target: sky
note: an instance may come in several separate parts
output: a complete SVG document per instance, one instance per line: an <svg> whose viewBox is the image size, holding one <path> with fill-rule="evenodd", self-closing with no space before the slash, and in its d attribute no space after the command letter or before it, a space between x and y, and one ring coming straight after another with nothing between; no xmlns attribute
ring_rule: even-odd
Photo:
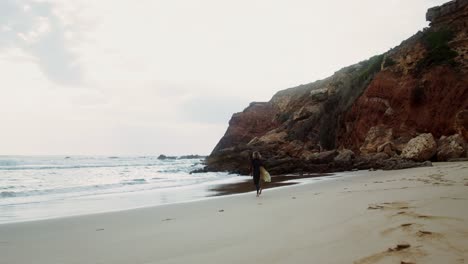
<svg viewBox="0 0 468 264"><path fill-rule="evenodd" d="M243 110L251 101L268 101L277 91L328 77L341 68L389 50L428 25L425 19L425 11L430 7L442 4L448 0L238 0L234 1L216 0L0 0L0 155L108 155L209 154L226 130L232 114Z"/></svg>

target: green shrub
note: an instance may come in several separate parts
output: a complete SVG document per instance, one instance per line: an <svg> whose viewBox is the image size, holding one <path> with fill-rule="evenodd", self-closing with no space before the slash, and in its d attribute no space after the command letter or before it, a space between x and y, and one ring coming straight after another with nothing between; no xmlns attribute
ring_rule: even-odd
<svg viewBox="0 0 468 264"><path fill-rule="evenodd" d="M454 38L454 34L453 32L449 30L443 29L444 30L436 31L429 31L425 34L423 35L422 39L423 43L429 51L443 46L447 46L447 43L453 39Z"/></svg>
<svg viewBox="0 0 468 264"><path fill-rule="evenodd" d="M380 71L382 62L384 57L384 54L380 54L382 55L377 55L372 57L368 60L364 62L362 67L359 71L357 79L360 82L364 82L370 80L376 73Z"/></svg>
<svg viewBox="0 0 468 264"><path fill-rule="evenodd" d="M283 123L287 121L288 121L291 116L291 114L286 112L282 112L284 113L277 114L277 119L279 123Z"/></svg>
<svg viewBox="0 0 468 264"><path fill-rule="evenodd" d="M432 66L439 65L449 65L454 66L455 64L454 58L459 54L448 46L448 42L454 38L454 34L452 31L443 29L445 30L433 31L429 31L424 34L422 38L422 42L428 51L423 59L419 60L416 66L416 72L420 72L424 69Z"/></svg>
<svg viewBox="0 0 468 264"><path fill-rule="evenodd" d="M396 63L392 58L388 57L386 57L384 63L384 68L394 66Z"/></svg>

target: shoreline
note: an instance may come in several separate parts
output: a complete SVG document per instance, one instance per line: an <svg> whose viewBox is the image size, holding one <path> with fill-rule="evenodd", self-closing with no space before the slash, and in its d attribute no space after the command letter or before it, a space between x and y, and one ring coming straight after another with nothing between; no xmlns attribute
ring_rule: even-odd
<svg viewBox="0 0 468 264"><path fill-rule="evenodd" d="M462 263L468 259L468 213L465 209L468 198L468 162L436 164L432 167L427 167L394 171L359 171L351 173L351 177L340 175L332 176L326 180L265 190L260 199L249 193L214 197L199 201L171 204L120 211L0 225L0 263L214 263L237 263L241 261L264 263L399 263L403 261L418 263ZM408 248L398 249L398 244L409 244Z"/></svg>
<svg viewBox="0 0 468 264"><path fill-rule="evenodd" d="M206 182L197 184L167 188L148 190L144 190L137 192L111 193L88 196L74 197L67 200L63 200L56 201L54 200L42 202L41 207L35 208L32 204L32 210L36 211L49 210L50 215L39 214L35 216L28 215L11 217L12 220L7 220L8 210L6 205L0 212L4 214L0 216L0 225L14 223L29 222L97 214L117 212L145 208L182 203L202 201L210 198L244 193L255 191L252 186L250 177L242 176L231 177L213 182ZM277 188L292 185L306 183L300 179L324 177L334 174L309 174L304 176L294 175L287 175L273 176L271 183L264 185L264 189ZM109 204L107 200L114 201L120 201L119 208L115 208L100 210L94 208L96 203ZM80 205L83 209L71 211L65 211L64 207L72 207ZM31 203L17 204L13 208L24 206L26 207L31 205ZM55 210L50 210L50 205L54 206ZM102 209L103 205L96 206Z"/></svg>
<svg viewBox="0 0 468 264"><path fill-rule="evenodd" d="M299 175L295 174L285 175L271 176L271 183L266 183L261 180L261 186L263 190L271 189L301 184L309 183L309 181L303 181L309 179L320 179L329 177L334 175L337 173L314 173L316 174L309 173L311 174ZM251 178L235 183L219 184L209 189L215 192L215 194L208 196L222 196L245 193L254 192L256 191L252 182L252 178ZM350 174L350 172L341 172L343 173Z"/></svg>
<svg viewBox="0 0 468 264"><path fill-rule="evenodd" d="M28 218L6 222L0 222L0 226L10 224L35 222L40 221L54 220L77 217L97 215L111 213L116 213L128 211L169 206L179 204L193 203L230 196L243 195L252 192L254 194L255 190L251 183L252 179L236 179L236 181L227 183L217 183L207 187L203 187L203 185L210 185L210 183L203 183L199 185L192 185L176 187L162 191L164 192L176 190L178 192L188 191L188 196L192 196L195 190L203 194L198 197L193 197L181 200L165 203L148 204L144 205L118 209L85 213L79 213L46 217ZM264 186L264 190L281 188L310 183L315 183L306 180L310 178L315 178L315 180L322 180L335 174L323 175L325 174L319 174L315 175L304 176L292 175L272 176L272 183L268 183L268 185ZM120 194L104 194L101 196L118 196L139 195L136 193L124 193ZM152 195L155 193L151 191L141 191L146 195Z"/></svg>

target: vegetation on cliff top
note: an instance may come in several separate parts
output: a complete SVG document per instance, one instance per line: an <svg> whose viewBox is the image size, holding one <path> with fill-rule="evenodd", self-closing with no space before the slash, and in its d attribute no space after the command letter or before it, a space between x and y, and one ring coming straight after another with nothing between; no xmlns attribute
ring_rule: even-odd
<svg viewBox="0 0 468 264"><path fill-rule="evenodd" d="M384 58L384 54L380 54L382 55L377 55L372 57L366 61L362 62L363 65L359 72L357 76L357 80L360 82L364 82L369 81L372 79L375 74L381 70L381 66Z"/></svg>
<svg viewBox="0 0 468 264"><path fill-rule="evenodd" d="M418 62L416 66L416 73L420 73L424 69L432 66L446 64L444 65L448 65L455 66L454 58L459 54L449 47L448 43L454 38L454 34L451 30L443 29L438 31L428 30L422 37L422 44L426 47L427 51L425 57Z"/></svg>

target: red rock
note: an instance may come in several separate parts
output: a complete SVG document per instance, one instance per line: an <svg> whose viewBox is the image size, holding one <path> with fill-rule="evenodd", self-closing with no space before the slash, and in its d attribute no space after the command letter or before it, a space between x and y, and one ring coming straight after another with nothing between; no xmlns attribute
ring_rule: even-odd
<svg viewBox="0 0 468 264"><path fill-rule="evenodd" d="M357 149L366 142L366 137L371 128L377 126L392 129L393 138L404 137L408 138L422 132L430 132L436 137L453 134L457 131L464 133L465 140L468 139L468 114L460 109L468 109L468 75L460 75L447 66L440 66L428 70L421 81L418 76L412 76L386 71L381 72L377 75L361 97L355 103L344 119L348 129L341 131L339 136L340 144L352 149ZM423 85L424 101L417 105L413 105L412 93L419 85ZM373 98L380 98L388 103L388 107L380 101L374 101ZM386 115L387 109L392 109L393 115Z"/></svg>
<svg viewBox="0 0 468 264"><path fill-rule="evenodd" d="M246 144L256 137L262 136L269 131L277 127L279 124L275 119L275 117L278 112L277 108L270 103L251 103L243 112L234 114L229 123L229 127L224 136L216 146L213 151L214 152L241 144Z"/></svg>
<svg viewBox="0 0 468 264"><path fill-rule="evenodd" d="M253 103L241 113L234 114L224 136L207 159L207 170L227 170L241 173L247 171L248 153L258 149L277 172L316 170L321 172L357 168L362 169L375 168L396 169L417 166L430 166L431 163L417 163L433 158L436 145L430 140L409 141L421 134L431 134L435 138L457 134L468 142L468 45L467 37L468 11L467 0L456 0L449 5L430 11L431 27L420 32L384 54L342 69L326 79L280 91L268 103ZM317 158L317 153L337 149L350 149L356 156L349 162L338 162L341 157L335 161L336 153L323 158ZM432 47L428 39L435 34L450 35L450 39L441 44L449 53L432 55L438 51ZM411 159L402 161L398 154ZM442 30L450 30L449 34Z"/></svg>

